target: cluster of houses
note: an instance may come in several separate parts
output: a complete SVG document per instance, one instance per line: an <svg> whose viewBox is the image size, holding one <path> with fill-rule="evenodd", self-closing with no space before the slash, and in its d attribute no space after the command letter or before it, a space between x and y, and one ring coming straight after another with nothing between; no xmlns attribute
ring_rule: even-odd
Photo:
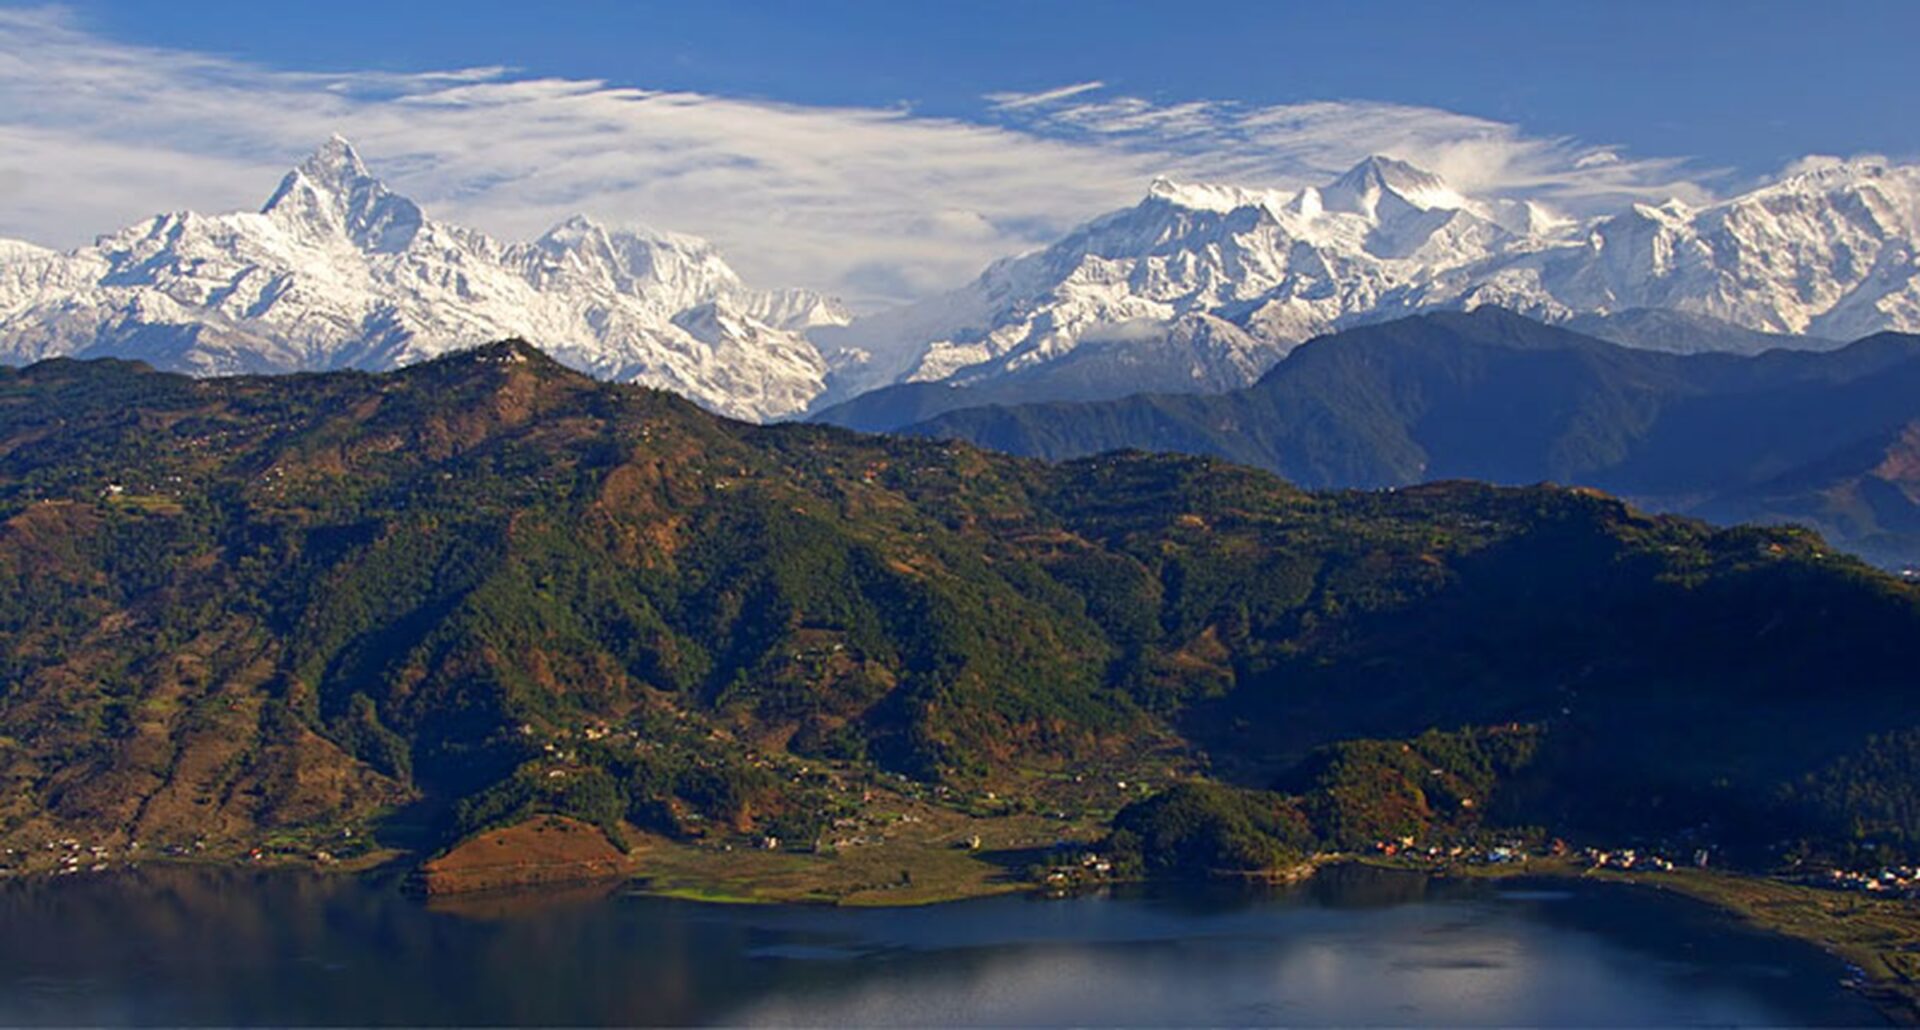
<svg viewBox="0 0 1920 1030"><path fill-rule="evenodd" d="M111 867L112 849L104 845L85 845L73 838L44 841L44 851L56 853L54 875L70 875L82 872L103 872ZM26 861L27 854L23 849L7 848L5 854L9 865ZM128 844L124 857L130 861L138 854L141 846L138 841Z"/></svg>
<svg viewBox="0 0 1920 1030"><path fill-rule="evenodd" d="M1670 872L1676 868L1676 862L1659 854L1641 852L1632 848L1615 851L1588 848L1584 854L1592 867L1621 870L1646 870ZM1705 868L1709 863L1711 854L1703 848L1694 853L1693 862L1694 867Z"/></svg>
<svg viewBox="0 0 1920 1030"><path fill-rule="evenodd" d="M1436 865L1446 865L1458 862L1468 864L1501 864L1523 861L1530 856L1524 844L1518 841L1503 841L1488 845L1471 846L1459 844L1419 846L1411 835L1394 839L1385 839L1374 842L1373 852L1385 856L1425 862Z"/></svg>
<svg viewBox="0 0 1920 1030"><path fill-rule="evenodd" d="M1376 841L1373 850L1378 854L1442 866L1458 863L1470 865L1501 865L1526 861L1533 857L1570 857L1576 853L1566 842L1556 839L1543 846L1531 848L1521 841L1505 840L1472 846L1459 844L1418 846L1412 837ZM1680 863L1659 853L1631 848L1612 850L1589 847L1578 853L1590 868L1601 869L1651 871L1673 871ZM1702 869L1708 865L1709 853L1705 848L1694 851L1691 864Z"/></svg>
<svg viewBox="0 0 1920 1030"><path fill-rule="evenodd" d="M1042 880L1048 887L1062 890L1105 881L1111 878L1113 871L1112 863L1106 858L1094 852L1068 853L1059 854L1046 865Z"/></svg>
<svg viewBox="0 0 1920 1030"><path fill-rule="evenodd" d="M1854 891L1908 899L1920 899L1920 866L1888 866L1876 871L1831 870L1812 881L1817 885L1839 890Z"/></svg>
<svg viewBox="0 0 1920 1030"><path fill-rule="evenodd" d="M1434 862L1441 862L1466 858L1470 850L1463 845L1430 845L1424 848L1418 847L1413 836L1404 836L1396 839L1384 839L1376 841L1373 846L1374 852L1383 856L1422 859Z"/></svg>
<svg viewBox="0 0 1920 1030"><path fill-rule="evenodd" d="M869 827L870 820L858 817L844 816L833 819L830 825L835 834L829 839L822 839L822 850L834 852L850 848L884 844L888 838L883 830L877 830L871 834L860 832Z"/></svg>
<svg viewBox="0 0 1920 1030"><path fill-rule="evenodd" d="M117 868L136 868L143 859L187 858L203 854L209 849L205 840L157 845L150 849L137 839L124 845L88 844L75 837L44 840L39 847L11 847L0 849L0 876L44 871L56 876L105 872ZM259 862L293 854L286 845L260 845L245 851L244 856L248 861ZM340 836L341 844L351 855L362 849L352 829L343 829ZM339 856L329 850L314 850L307 856L317 863L330 864L339 860Z"/></svg>

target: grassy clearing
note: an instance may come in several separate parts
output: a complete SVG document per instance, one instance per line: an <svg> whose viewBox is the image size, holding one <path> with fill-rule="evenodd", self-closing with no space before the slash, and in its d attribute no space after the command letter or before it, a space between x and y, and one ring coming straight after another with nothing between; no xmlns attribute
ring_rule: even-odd
<svg viewBox="0 0 1920 1030"><path fill-rule="evenodd" d="M778 903L820 903L854 906L918 905L1032 889L1026 870L1058 843L1089 843L1100 838L1104 829L1093 822L1069 822L1032 815L977 817L931 805L908 803L881 830L868 832L858 842L808 851L755 849L684 843L646 836L637 850L637 878L649 893L707 901ZM967 846L978 836L979 848Z"/></svg>

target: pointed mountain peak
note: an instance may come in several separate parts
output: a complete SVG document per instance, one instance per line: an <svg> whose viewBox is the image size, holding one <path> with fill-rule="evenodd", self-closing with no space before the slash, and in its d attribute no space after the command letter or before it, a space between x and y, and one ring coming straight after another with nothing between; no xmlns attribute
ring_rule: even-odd
<svg viewBox="0 0 1920 1030"><path fill-rule="evenodd" d="M576 213L555 224L536 241L537 245L551 252L573 250L585 245L621 250L637 248L641 250L675 250L690 253L708 254L715 251L714 244L702 237L655 229L645 225L632 223L609 225L583 214Z"/></svg>
<svg viewBox="0 0 1920 1030"><path fill-rule="evenodd" d="M535 245L550 253L558 254L578 249L589 241L597 241L603 246L609 231L598 222L584 214L575 213L552 226L535 241Z"/></svg>
<svg viewBox="0 0 1920 1030"><path fill-rule="evenodd" d="M1440 177L1408 162L1377 154L1364 158L1321 191L1323 205L1327 210L1344 211L1377 218L1383 198L1394 198L1418 210L1466 208L1468 202Z"/></svg>
<svg viewBox="0 0 1920 1030"><path fill-rule="evenodd" d="M349 182L370 177L369 173L357 152L346 138L335 133L298 167L309 179L319 182Z"/></svg>
<svg viewBox="0 0 1920 1030"><path fill-rule="evenodd" d="M336 133L286 176L261 210L301 236L316 238L345 234L356 247L373 252L393 252L406 248L424 223L424 214L412 201L391 192L382 182L372 176L351 143Z"/></svg>
<svg viewBox="0 0 1920 1030"><path fill-rule="evenodd" d="M574 213L555 225L549 233L566 232L581 232L604 231L604 227L598 222L584 213Z"/></svg>
<svg viewBox="0 0 1920 1030"><path fill-rule="evenodd" d="M1359 161L1341 176L1342 180L1370 179L1378 182L1387 183L1427 181L1440 182L1439 177L1411 163L1381 154L1370 154Z"/></svg>
<svg viewBox="0 0 1920 1030"><path fill-rule="evenodd" d="M372 177L359 155L348 140L339 134L335 134L284 176L278 188L262 208L263 212L270 212L286 203L303 185L316 192L341 196L352 193L356 187L368 187L384 191L384 187Z"/></svg>

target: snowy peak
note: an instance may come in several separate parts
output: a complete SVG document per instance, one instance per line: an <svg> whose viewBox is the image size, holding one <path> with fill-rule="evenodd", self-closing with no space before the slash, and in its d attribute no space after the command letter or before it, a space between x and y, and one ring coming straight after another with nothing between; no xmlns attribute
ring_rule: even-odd
<svg viewBox="0 0 1920 1030"><path fill-rule="evenodd" d="M568 218L536 241L507 245L476 231L430 221L416 203L393 192L374 176L348 142L336 135L290 171L258 213L162 215L66 254L0 245L0 360L27 361L63 354L140 358L158 367L201 375L408 366L494 339L536 340L560 362L594 376L670 389L720 413L753 420L797 413L824 387L825 363L802 331L846 319L834 303L807 290L751 290L705 239L643 229L607 228L584 217Z"/></svg>
<svg viewBox="0 0 1920 1030"><path fill-rule="evenodd" d="M358 185L372 180L370 173L351 143L341 135L335 133L296 169L308 180L340 192L345 192Z"/></svg>
<svg viewBox="0 0 1920 1030"><path fill-rule="evenodd" d="M1415 211L1470 209L1474 204L1438 176L1409 163L1374 154L1362 160L1333 181L1321 187L1308 187L1295 194L1220 184L1181 182L1165 177L1156 178L1150 186L1146 200L1191 210L1224 213L1246 208L1259 208L1275 212L1286 211L1309 218L1328 212L1359 215L1373 222L1390 214L1382 205L1397 205Z"/></svg>
<svg viewBox="0 0 1920 1030"><path fill-rule="evenodd" d="M751 334L751 329L746 318L725 301L716 300L703 303L680 312L674 316L673 323L703 343L715 345L730 337L743 337Z"/></svg>
<svg viewBox="0 0 1920 1030"><path fill-rule="evenodd" d="M342 235L359 249L374 253L394 253L407 249L425 222L424 214L414 202L393 192L371 175L350 143L336 134L286 176L261 210L292 233L312 240Z"/></svg>
<svg viewBox="0 0 1920 1030"><path fill-rule="evenodd" d="M695 236L640 227L609 227L578 213L555 225L538 239L509 253L524 265L527 277L543 284L582 282L640 299L670 314L722 302L735 315L777 330L803 332L812 328L845 325L852 317L837 300L807 289L759 290L748 288L711 242Z"/></svg>
<svg viewBox="0 0 1920 1030"><path fill-rule="evenodd" d="M1325 184L1290 193L1157 179L1142 202L1084 223L1044 250L994 263L967 287L816 337L835 345L832 390L840 396L892 382L940 381L971 386L1064 359L1083 343L1167 355L1182 338L1177 327L1201 315L1230 325L1246 337L1247 367L1269 363L1304 339L1359 323L1430 310L1500 306L1549 322L1654 309L1722 332L1689 331L1688 347L1765 333L1850 339L1885 329L1920 330L1920 168L1872 160L1821 163L1755 191L1704 206L1679 202L1626 204L1584 224L1526 196L1466 197L1438 175L1402 160L1376 154ZM1676 341L1649 337L1644 345L1670 349ZM1189 354L1200 381L1204 357Z"/></svg>
<svg viewBox="0 0 1920 1030"><path fill-rule="evenodd" d="M12 239L0 238L0 264L4 264L51 257L55 255L54 251L26 241Z"/></svg>
<svg viewBox="0 0 1920 1030"><path fill-rule="evenodd" d="M1804 171L1720 205L1728 211L1763 209L1781 215L1830 209L1834 214L1855 219L1883 233L1915 234L1920 231L1920 166L1900 166L1873 159L1841 162Z"/></svg>
<svg viewBox="0 0 1920 1030"><path fill-rule="evenodd" d="M1501 199L1492 203L1491 218L1504 229L1519 236L1545 239L1563 236L1578 227L1579 223L1574 219L1560 213L1544 203L1533 200L1513 200Z"/></svg>
<svg viewBox="0 0 1920 1030"><path fill-rule="evenodd" d="M1858 158L1815 163L1758 190L1748 196L1794 192L1821 192L1838 188L1856 187L1862 184L1899 175L1910 170L1876 158Z"/></svg>
<svg viewBox="0 0 1920 1030"><path fill-rule="evenodd" d="M997 261L961 290L855 321L817 292L751 289L705 239L571 216L534 241L509 244L429 217L380 181L346 140L335 136L291 170L258 213L160 215L66 254L0 240L0 360L27 361L62 354L122 356L196 374L397 367L507 336L535 340L566 365L600 377L669 388L725 415L773 419L899 381L973 383L1064 368L1082 394L1138 385L1139 370L1216 389L1257 374L1302 340L1351 325L1422 311L1497 305L1552 322L1648 309L1753 331L1850 339L1885 329L1920 330L1920 167L1875 160L1817 163L1766 187L1712 204L1621 205L1611 216L1579 224L1523 197L1466 197L1434 173L1391 157L1371 156L1324 185L1288 191L1155 179L1139 203L1086 222L1046 249ZM1084 341L1098 348L1062 366Z"/></svg>
<svg viewBox="0 0 1920 1030"><path fill-rule="evenodd" d="M1246 208L1277 209L1286 203L1286 195L1277 191L1250 189L1225 185L1198 183L1182 183L1166 177L1157 177L1151 182L1145 204L1160 204L1202 212L1227 213Z"/></svg>
<svg viewBox="0 0 1920 1030"><path fill-rule="evenodd" d="M651 296L670 307L679 308L707 302L722 294L744 291L746 287L710 242L696 237L641 228L609 228L581 215L574 215L555 226L532 244L531 250L542 258L535 273L558 280L577 277L623 293Z"/></svg>
<svg viewBox="0 0 1920 1030"><path fill-rule="evenodd" d="M1139 204L1086 222L1043 251L997 262L972 284L952 294L857 321L847 332L822 334L836 367L832 400L900 378L909 381L950 380L963 384L1029 369L1064 357L1085 340L1102 341L1117 325L1131 327L1121 342L1167 354L1182 322L1200 314L1220 318L1252 335L1243 365L1255 374L1301 340L1329 328L1339 318L1382 302L1408 278L1428 268L1453 269L1510 246L1518 239L1437 177L1405 162L1374 156L1328 185L1291 192L1157 178ZM1210 381L1211 371L1196 364L1194 382Z"/></svg>
<svg viewBox="0 0 1920 1030"><path fill-rule="evenodd" d="M1374 154L1362 160L1333 182L1318 191L1320 205L1325 211L1353 213L1375 222L1391 215L1395 206L1416 211L1465 209L1469 201L1438 176L1406 162Z"/></svg>

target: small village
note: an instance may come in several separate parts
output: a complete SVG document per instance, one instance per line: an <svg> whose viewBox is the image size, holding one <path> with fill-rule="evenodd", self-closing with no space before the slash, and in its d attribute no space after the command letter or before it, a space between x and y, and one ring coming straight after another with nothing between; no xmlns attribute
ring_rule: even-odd
<svg viewBox="0 0 1920 1030"><path fill-rule="evenodd" d="M1399 859L1402 863L1442 870L1456 865L1473 866L1503 866L1523 864L1535 859L1552 859L1576 862L1588 869L1670 872L1682 867L1707 868L1711 861L1711 850L1695 847L1684 861L1668 857L1666 852L1685 853L1677 849L1646 849L1638 848L1604 849L1596 847L1577 848L1558 838L1535 846L1519 839L1503 839L1488 843L1419 846L1411 836L1377 841L1371 850L1375 856Z"/></svg>
<svg viewBox="0 0 1920 1030"><path fill-rule="evenodd" d="M1454 844L1418 846L1412 837L1377 841L1370 850L1374 859L1392 859L1394 864L1443 871L1455 866L1507 866L1527 863L1535 859L1572 860L1587 869L1626 872L1672 872L1683 869L1709 869L1713 864L1713 851L1704 847L1605 848L1593 847L1575 848L1558 839L1534 847L1513 839L1473 845ZM1920 900L1920 865L1889 864L1873 868L1857 869L1830 868L1799 875L1780 875L1780 880L1819 889L1862 893L1890 899Z"/></svg>
<svg viewBox="0 0 1920 1030"><path fill-rule="evenodd" d="M1062 894L1110 882L1114 874L1114 867L1110 859L1100 853L1066 843L1052 849L1046 860L1028 872L1030 877L1043 885L1050 894Z"/></svg>
<svg viewBox="0 0 1920 1030"><path fill-rule="evenodd" d="M1920 865L1889 865L1873 871L1851 871L1835 869L1801 880L1804 884L1836 890L1858 892L1885 897L1920 901Z"/></svg>

